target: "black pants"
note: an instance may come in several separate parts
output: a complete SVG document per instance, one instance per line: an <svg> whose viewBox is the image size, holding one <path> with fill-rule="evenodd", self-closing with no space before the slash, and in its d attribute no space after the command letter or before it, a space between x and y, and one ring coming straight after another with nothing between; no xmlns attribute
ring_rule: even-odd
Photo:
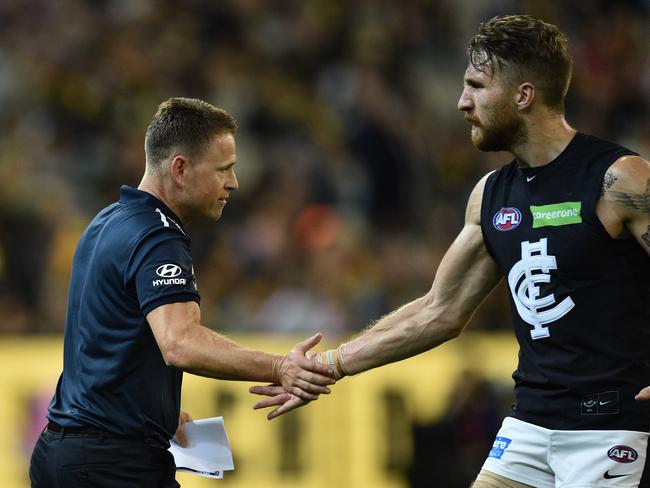
<svg viewBox="0 0 650 488"><path fill-rule="evenodd" d="M45 430L40 436L32 454L29 472L32 488L75 488L79 487L106 488L180 488L175 479L175 467L173 456L162 446L150 444L144 441L133 440L100 434L75 434L55 432Z"/></svg>

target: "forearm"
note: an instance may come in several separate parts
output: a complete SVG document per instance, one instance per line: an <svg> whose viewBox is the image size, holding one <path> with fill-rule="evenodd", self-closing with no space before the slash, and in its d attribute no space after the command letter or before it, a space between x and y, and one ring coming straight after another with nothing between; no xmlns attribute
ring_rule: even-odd
<svg viewBox="0 0 650 488"><path fill-rule="evenodd" d="M352 341L342 344L339 349L340 360L346 374L354 374L413 356L433 348L457 336L464 326L464 322L460 316L445 315L442 310L436 307L430 294L407 304L379 320L369 329Z"/></svg>
<svg viewBox="0 0 650 488"><path fill-rule="evenodd" d="M174 347L174 351L172 355L174 366L197 375L226 380L235 380L273 382L278 382L276 367L282 356L267 353L242 347L223 336L203 326L196 326L189 329Z"/></svg>
<svg viewBox="0 0 650 488"><path fill-rule="evenodd" d="M287 354L277 355L255 350L244 348L223 336L201 325L200 310L196 302L175 302L159 306L147 314L147 318L163 358L166 364L195 374L219 379L269 382L281 385L288 392L304 400L316 400L318 394L330 392L326 385L333 384L332 370L323 364L312 361L305 354L321 340L321 334L316 334L295 345Z"/></svg>
<svg viewBox="0 0 650 488"><path fill-rule="evenodd" d="M459 335L479 305L499 281L500 275L498 268L485 249L480 228L477 224L467 224L441 261L431 290L424 296L404 306L380 320L371 328L354 340L339 347L339 359L345 374L353 374L416 355L433 348Z"/></svg>

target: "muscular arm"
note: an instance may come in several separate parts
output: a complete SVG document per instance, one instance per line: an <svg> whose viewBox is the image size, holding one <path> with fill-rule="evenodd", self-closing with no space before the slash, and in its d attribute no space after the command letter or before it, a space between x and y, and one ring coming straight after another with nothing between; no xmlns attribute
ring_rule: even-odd
<svg viewBox="0 0 650 488"><path fill-rule="evenodd" d="M413 356L437 346L459 335L477 308L499 281L501 277L498 267L486 250L480 226L480 208L486 176L475 186L468 203L464 227L443 257L430 290L426 295L415 300L379 320L356 339L342 345L339 349L340 359L346 373L353 374Z"/></svg>
<svg viewBox="0 0 650 488"><path fill-rule="evenodd" d="M500 280L501 274L496 264L486 250L480 226L480 209L486 176L477 184L470 197L467 208L464 227L441 261L431 289L426 295L407 304L381 319L355 339L340 346L338 350L319 354L319 361L330 362L336 374L354 374L419 354L458 336L478 307ZM270 420L306 404L305 401L290 394L277 385L259 386L250 387L251 393L269 396L253 405L255 409L278 406L266 416Z"/></svg>
<svg viewBox="0 0 650 488"><path fill-rule="evenodd" d="M650 256L650 163L642 158L635 156L625 156L616 161L608 170L604 178L602 194L597 206L597 214L606 229L612 237L619 238L631 236L635 238L646 252ZM635 399L641 401L650 401L650 386L644 388L636 395Z"/></svg>
<svg viewBox="0 0 650 488"><path fill-rule="evenodd" d="M314 394L330 392L325 386L334 382L328 375L328 368L308 360L303 354L321 340L319 334L299 344L287 355L275 355L242 347L223 336L201 325L200 309L196 301L174 303L160 306L149 313L147 318L166 364L198 375L227 380L270 381L282 385L289 391L302 398L312 400L316 398Z"/></svg>
<svg viewBox="0 0 650 488"><path fill-rule="evenodd" d="M617 160L608 170L603 181L602 195L597 205L597 214L606 229L613 238L620 238L631 236L635 238L646 252L650 255L650 163L639 156L626 156Z"/></svg>

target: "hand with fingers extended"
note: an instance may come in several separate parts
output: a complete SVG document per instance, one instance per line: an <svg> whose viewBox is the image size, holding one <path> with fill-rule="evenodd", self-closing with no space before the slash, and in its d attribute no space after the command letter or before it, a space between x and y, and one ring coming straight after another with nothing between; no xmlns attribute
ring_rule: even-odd
<svg viewBox="0 0 650 488"><path fill-rule="evenodd" d="M331 367L318 361L313 361L306 355L310 349L320 342L322 335L319 333L299 343L285 356L279 356L273 366L273 372L274 384L282 387L286 392L306 401L316 400L320 394L329 394L331 390L327 386L335 383L334 372Z"/></svg>
<svg viewBox="0 0 650 488"><path fill-rule="evenodd" d="M249 392L260 395L265 395L269 397L254 404L253 409L260 409L278 405L280 406L267 414L267 419L270 420L290 411L303 406L310 402L287 392L282 386L276 385L257 385L249 388Z"/></svg>

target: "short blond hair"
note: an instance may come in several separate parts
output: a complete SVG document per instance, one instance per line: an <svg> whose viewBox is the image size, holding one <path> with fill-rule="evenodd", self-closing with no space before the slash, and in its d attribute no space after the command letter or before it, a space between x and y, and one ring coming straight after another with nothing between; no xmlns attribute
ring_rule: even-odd
<svg viewBox="0 0 650 488"><path fill-rule="evenodd" d="M181 151L189 157L199 157L213 136L227 132L235 136L237 129L237 125L234 119L229 113L202 100L189 98L170 98L159 105L158 109L147 129L145 139L145 152L148 167L156 171L161 163L172 156L172 151Z"/></svg>
<svg viewBox="0 0 650 488"><path fill-rule="evenodd" d="M564 113L564 102L571 78L573 62L569 51L567 37L554 25L528 15L496 16L480 26L478 32L470 42L468 49L468 61L477 71L484 71L489 68L497 68L515 83L530 81L534 83L543 102L551 108Z"/></svg>

